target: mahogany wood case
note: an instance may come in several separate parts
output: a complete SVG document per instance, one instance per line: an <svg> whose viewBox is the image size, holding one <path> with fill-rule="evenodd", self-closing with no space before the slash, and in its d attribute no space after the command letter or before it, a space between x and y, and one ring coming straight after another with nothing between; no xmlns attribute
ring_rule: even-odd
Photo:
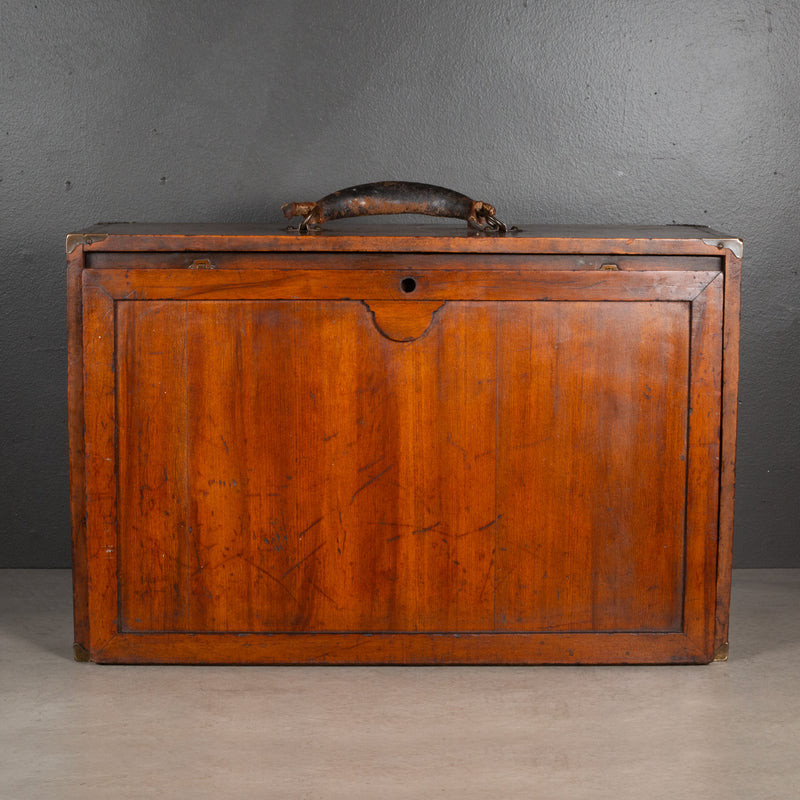
<svg viewBox="0 0 800 800"><path fill-rule="evenodd" d="M306 234L262 226L108 225L68 236L69 408L76 657L110 663L381 664L704 663L727 654L736 429L741 241L703 228L528 227L505 234L480 234L456 225L359 225Z"/></svg>

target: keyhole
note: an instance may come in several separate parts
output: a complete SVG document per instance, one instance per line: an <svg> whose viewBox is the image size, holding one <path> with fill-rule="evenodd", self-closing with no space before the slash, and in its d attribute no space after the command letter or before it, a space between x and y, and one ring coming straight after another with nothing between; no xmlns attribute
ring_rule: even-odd
<svg viewBox="0 0 800 800"><path fill-rule="evenodd" d="M402 279L400 284L401 290L405 293L410 293L414 292L417 286L416 280L412 277L407 277Z"/></svg>

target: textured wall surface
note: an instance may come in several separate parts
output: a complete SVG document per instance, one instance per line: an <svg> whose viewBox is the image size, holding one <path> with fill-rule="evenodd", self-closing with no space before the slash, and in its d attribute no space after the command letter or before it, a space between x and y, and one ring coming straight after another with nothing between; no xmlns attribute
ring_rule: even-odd
<svg viewBox="0 0 800 800"><path fill-rule="evenodd" d="M0 9L0 367L3 385L0 415L0 566L62 567L69 565L64 234L98 221L279 221L282 201L312 199L354 183L393 178L442 184L492 202L507 222L672 223L706 224L745 239L735 566L800 566L800 290L798 283L800 180L800 5L794 0L662 0L497 0L493 3L449 0L307 0L303 2L210 2L206 0L66 2L3 0Z"/></svg>

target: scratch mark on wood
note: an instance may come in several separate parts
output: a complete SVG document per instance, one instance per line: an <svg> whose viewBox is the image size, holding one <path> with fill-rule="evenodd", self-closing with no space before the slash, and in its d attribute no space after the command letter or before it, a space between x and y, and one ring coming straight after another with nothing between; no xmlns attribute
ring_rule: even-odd
<svg viewBox="0 0 800 800"><path fill-rule="evenodd" d="M273 575L267 570L253 562L246 559L241 559L246 563L258 571L266 575L283 589L295 602L299 604L299 600L295 596L282 581Z"/></svg>
<svg viewBox="0 0 800 800"><path fill-rule="evenodd" d="M211 566L211 570L215 570L222 567L227 563L235 559L236 558L240 557L238 554L234 554L225 558L221 561ZM192 571L191 577L195 577L201 573L205 569L208 564L199 564L198 568L193 572Z"/></svg>
<svg viewBox="0 0 800 800"><path fill-rule="evenodd" d="M323 517L320 517L309 525L303 530L298 534L298 539L302 539L303 536L310 530L322 521Z"/></svg>
<svg viewBox="0 0 800 800"><path fill-rule="evenodd" d="M197 539L191 536L192 543L197 564L197 572L203 569L203 565L201 559L199 549L199 545Z"/></svg>
<svg viewBox="0 0 800 800"><path fill-rule="evenodd" d="M503 514L501 512L495 519L483 526L482 526L476 530L481 531L487 529L493 525L502 518Z"/></svg>
<svg viewBox="0 0 800 800"><path fill-rule="evenodd" d="M324 542L319 545L306 556L291 567L280 577L284 579L293 571L311 557L326 544Z"/></svg>
<svg viewBox="0 0 800 800"><path fill-rule="evenodd" d="M373 523L368 523L375 525L392 527L401 528L413 528L414 526L413 524L403 523L399 523L382 521L378 521Z"/></svg>
<svg viewBox="0 0 800 800"><path fill-rule="evenodd" d="M488 523L478 528L464 533L459 534L454 538L462 538L473 533L480 532L485 530L491 527L495 524L502 518L503 514L501 513L494 519Z"/></svg>
<svg viewBox="0 0 800 800"><path fill-rule="evenodd" d="M309 585L317 591L324 597L328 600L338 609L339 607L333 598L321 589L317 584L310 580Z"/></svg>
<svg viewBox="0 0 800 800"><path fill-rule="evenodd" d="M440 525L440 522L433 523L434 524L424 528L411 531L413 536L414 535L425 533L434 529Z"/></svg>
<svg viewBox="0 0 800 800"><path fill-rule="evenodd" d="M389 465L388 467L370 479L353 493L350 503L352 505L356 497L365 489L384 475L390 470L392 469L393 465Z"/></svg>
<svg viewBox="0 0 800 800"><path fill-rule="evenodd" d="M337 533L337 551L339 555L341 555L346 545L347 531L344 526L342 516L341 509L338 510L339 527L343 534L341 545L341 548L339 545L339 538Z"/></svg>
<svg viewBox="0 0 800 800"><path fill-rule="evenodd" d="M447 442L452 446L464 454L465 456L468 455L467 450L463 447L455 443L452 438L452 434L448 432L447 437Z"/></svg>
<svg viewBox="0 0 800 800"><path fill-rule="evenodd" d="M391 537L387 539L386 540L387 543L390 542L394 541L401 538L401 536L399 533L398 535Z"/></svg>
<svg viewBox="0 0 800 800"><path fill-rule="evenodd" d="M494 559L491 559L490 563L489 563L487 571L481 590L479 594L479 599L482 599L489 579L490 574L492 573L492 569L494 564Z"/></svg>
<svg viewBox="0 0 800 800"><path fill-rule="evenodd" d="M374 461L358 469L358 473L366 470L380 462L382 459L383 461L384 456L382 455Z"/></svg>

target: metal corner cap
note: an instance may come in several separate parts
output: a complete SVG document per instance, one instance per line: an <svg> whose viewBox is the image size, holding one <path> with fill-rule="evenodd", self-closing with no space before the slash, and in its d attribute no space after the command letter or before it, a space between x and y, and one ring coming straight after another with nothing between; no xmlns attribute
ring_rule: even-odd
<svg viewBox="0 0 800 800"><path fill-rule="evenodd" d="M718 647L714 654L713 661L716 662L723 662L728 660L729 652L729 643L725 642Z"/></svg>
<svg viewBox="0 0 800 800"><path fill-rule="evenodd" d="M66 254L71 254L79 245L89 245L103 240L107 238L108 234L99 233L87 234L74 233L66 235Z"/></svg>
<svg viewBox="0 0 800 800"><path fill-rule="evenodd" d="M728 248L737 258L741 259L743 255L743 240L736 238L717 239L715 238L703 238L703 243L721 250Z"/></svg>
<svg viewBox="0 0 800 800"><path fill-rule="evenodd" d="M88 650L81 644L77 642L73 644L73 654L75 662L88 662L90 659L90 654Z"/></svg>

